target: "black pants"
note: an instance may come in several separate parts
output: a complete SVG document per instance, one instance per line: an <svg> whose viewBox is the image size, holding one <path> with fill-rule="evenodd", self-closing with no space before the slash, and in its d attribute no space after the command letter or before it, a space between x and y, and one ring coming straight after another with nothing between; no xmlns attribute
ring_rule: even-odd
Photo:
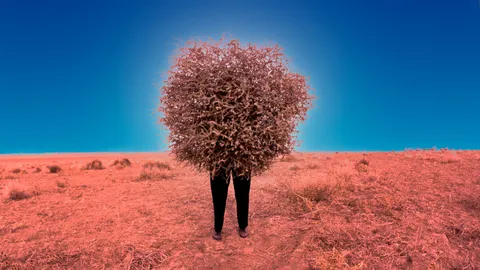
<svg viewBox="0 0 480 270"><path fill-rule="evenodd" d="M213 200L214 210L214 228L216 232L221 232L223 227L225 210L229 184L230 182L230 173L232 173L237 209L237 214L238 224L240 229L245 229L248 225L249 197L251 180L249 175L238 176L236 170L227 171L222 168L215 177L210 171L210 182Z"/></svg>

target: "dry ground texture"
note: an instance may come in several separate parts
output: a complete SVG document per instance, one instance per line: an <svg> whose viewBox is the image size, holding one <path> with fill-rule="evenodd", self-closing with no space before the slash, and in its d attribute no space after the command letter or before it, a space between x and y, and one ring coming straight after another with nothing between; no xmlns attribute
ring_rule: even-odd
<svg viewBox="0 0 480 270"><path fill-rule="evenodd" d="M212 239L213 211L208 174L199 174L176 163L167 153L149 154L75 154L24 156L0 156L0 252L0 269L480 269L480 152L441 150L409 151L399 152L369 153L297 153L277 162L265 175L253 178L250 205L249 238L243 239L237 236L235 202L232 184L229 189L223 239L220 243ZM84 170L85 165L95 160L102 161L104 170ZM62 169L51 172L47 166L56 166Z"/></svg>

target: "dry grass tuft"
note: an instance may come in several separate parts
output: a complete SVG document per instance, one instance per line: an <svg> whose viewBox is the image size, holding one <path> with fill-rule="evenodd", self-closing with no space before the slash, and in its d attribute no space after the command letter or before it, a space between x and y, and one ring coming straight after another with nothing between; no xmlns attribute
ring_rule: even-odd
<svg viewBox="0 0 480 270"><path fill-rule="evenodd" d="M344 269L346 265L348 265L344 256L341 252L335 249L331 251L327 252L323 252L314 257L307 260L310 268L313 269L322 269L329 270ZM356 268L351 268L354 269Z"/></svg>
<svg viewBox="0 0 480 270"><path fill-rule="evenodd" d="M137 182L146 181L152 179L152 174L148 173L144 171L142 171L140 175L136 178L133 180Z"/></svg>
<svg viewBox="0 0 480 270"><path fill-rule="evenodd" d="M444 164L460 162L461 160L461 159L455 151L451 151L446 150L442 151L442 154L440 162Z"/></svg>
<svg viewBox="0 0 480 270"><path fill-rule="evenodd" d="M64 188L66 187L66 183L61 181L56 181L56 183L57 187Z"/></svg>
<svg viewBox="0 0 480 270"><path fill-rule="evenodd" d="M61 171L61 167L57 165L50 165L52 166L47 166L47 169L48 167L50 173L57 173Z"/></svg>
<svg viewBox="0 0 480 270"><path fill-rule="evenodd" d="M367 172L368 170L369 163L366 159L362 158L359 162L356 163L355 167L358 172Z"/></svg>
<svg viewBox="0 0 480 270"><path fill-rule="evenodd" d="M41 169L42 168L36 167L33 172L34 173L38 173L42 171Z"/></svg>
<svg viewBox="0 0 480 270"><path fill-rule="evenodd" d="M5 199L16 200L20 200L25 199L31 197L31 196L27 190L26 186L23 185L17 182L11 182L6 185L6 186L4 190L4 194L3 194Z"/></svg>
<svg viewBox="0 0 480 270"><path fill-rule="evenodd" d="M146 169L161 169L170 170L172 169L170 165L167 163L156 161L148 161L142 166Z"/></svg>
<svg viewBox="0 0 480 270"><path fill-rule="evenodd" d="M280 158L280 162L297 162L301 160L292 155L286 155L288 156L284 156L281 160Z"/></svg>
<svg viewBox="0 0 480 270"><path fill-rule="evenodd" d="M41 190L40 190L39 186L35 185L32 192L33 195L37 196L41 194Z"/></svg>
<svg viewBox="0 0 480 270"><path fill-rule="evenodd" d="M127 245L124 254L124 263L125 269L153 269L157 267L167 261L168 257L166 253L153 252L149 253L139 251L132 245Z"/></svg>
<svg viewBox="0 0 480 270"><path fill-rule="evenodd" d="M290 200L301 204L303 211L312 211L316 203L325 202L332 202L336 196L346 193L350 193L355 191L355 185L352 183L351 176L345 173L340 173L328 172L330 173L319 174L314 177L300 176L293 180L289 177L285 176L284 178L278 179L279 184L283 189L285 194Z"/></svg>
<svg viewBox="0 0 480 270"><path fill-rule="evenodd" d="M156 172L146 171L142 171L140 175L136 178L134 180L135 182L139 182L151 180L151 181L166 180L172 179L176 176L175 175L170 173L164 172Z"/></svg>
<svg viewBox="0 0 480 270"><path fill-rule="evenodd" d="M317 186L311 185L313 186L308 186L303 188L299 193L302 196L311 200L315 202L327 201L331 200L331 196L332 196L334 191L332 187L327 185L323 186Z"/></svg>
<svg viewBox="0 0 480 270"><path fill-rule="evenodd" d="M454 163L462 161L462 159L458 154L456 151L446 149L442 149L439 151L434 151L432 150L428 151L424 151L418 152L416 156L421 160L429 161L432 162L438 162L442 164L447 164Z"/></svg>
<svg viewBox="0 0 480 270"><path fill-rule="evenodd" d="M293 166L288 169L295 171L301 170L301 167L297 165L295 165Z"/></svg>
<svg viewBox="0 0 480 270"><path fill-rule="evenodd" d="M16 179L16 177L12 175L9 175L5 176L5 179Z"/></svg>
<svg viewBox="0 0 480 270"><path fill-rule="evenodd" d="M114 166L118 169L123 169L123 168L131 166L132 162L128 159L125 158L121 160L115 160L113 164L110 166Z"/></svg>
<svg viewBox="0 0 480 270"><path fill-rule="evenodd" d="M368 166L369 164L369 162L364 158L362 158L358 163Z"/></svg>
<svg viewBox="0 0 480 270"><path fill-rule="evenodd" d="M83 170L100 170L104 169L104 168L101 161L99 160L93 160L93 161L89 163L83 167Z"/></svg>
<svg viewBox="0 0 480 270"><path fill-rule="evenodd" d="M314 169L318 169L321 167L317 164L310 164L306 166L308 167L306 168L314 170Z"/></svg>

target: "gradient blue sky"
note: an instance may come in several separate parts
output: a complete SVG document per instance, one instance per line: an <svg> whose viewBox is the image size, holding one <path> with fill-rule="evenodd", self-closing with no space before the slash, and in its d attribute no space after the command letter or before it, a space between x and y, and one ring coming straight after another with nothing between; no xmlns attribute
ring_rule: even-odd
<svg viewBox="0 0 480 270"><path fill-rule="evenodd" d="M169 57L175 50L178 38L185 41L192 37L218 38L225 32L245 42L276 43L284 47L294 70L310 77L310 83L318 97L307 121L299 126L300 151L385 151L409 148L429 148L480 149L480 5L478 0L408 0L348 1L342 0L288 1L49 1L0 0L0 153L89 152L107 152L162 151L167 149L165 130L157 124L155 110L159 97L158 84L162 83L161 73L169 70Z"/></svg>

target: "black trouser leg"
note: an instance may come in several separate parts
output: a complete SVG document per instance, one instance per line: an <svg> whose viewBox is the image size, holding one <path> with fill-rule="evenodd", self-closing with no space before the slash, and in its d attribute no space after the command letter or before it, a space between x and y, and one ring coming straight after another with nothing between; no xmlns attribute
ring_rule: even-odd
<svg viewBox="0 0 480 270"><path fill-rule="evenodd" d="M228 193L228 188L230 180L230 172L228 172L224 168L215 176L211 171L210 176L210 180L214 209L214 228L217 233L221 232L223 227L225 210L227 197Z"/></svg>
<svg viewBox="0 0 480 270"><path fill-rule="evenodd" d="M251 179L250 175L238 176L235 170L233 170L233 181L235 193L236 202L237 206L237 216L239 227L240 229L244 230L248 225L249 199L250 187L251 183Z"/></svg>

